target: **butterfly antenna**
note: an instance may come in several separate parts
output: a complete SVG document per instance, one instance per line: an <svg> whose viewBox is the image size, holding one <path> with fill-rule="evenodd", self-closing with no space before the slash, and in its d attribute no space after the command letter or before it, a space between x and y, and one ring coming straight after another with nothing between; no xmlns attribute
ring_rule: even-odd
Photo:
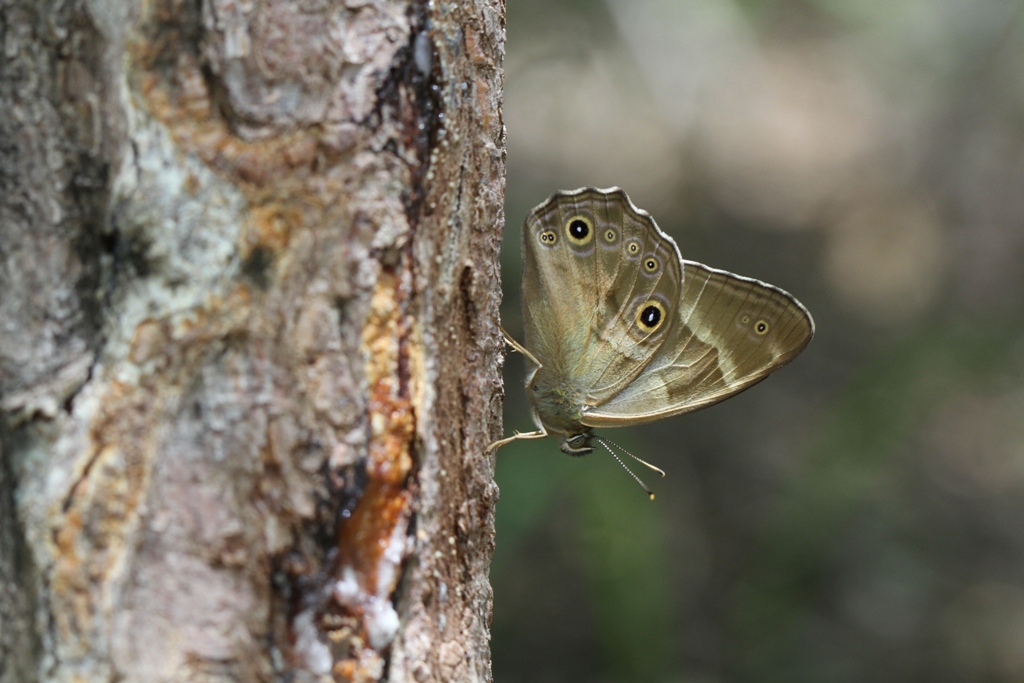
<svg viewBox="0 0 1024 683"><path fill-rule="evenodd" d="M650 489L645 484L624 462L609 446L609 442L599 437L594 437L613 457L622 467L644 490L647 494L650 500L655 500L655 493ZM636 459L640 462L657 471L661 472L661 470L637 458ZM614 445L633 457L633 456L616 444L612 444ZM664 472L661 473L664 477Z"/></svg>
<svg viewBox="0 0 1024 683"><path fill-rule="evenodd" d="M607 448L612 445L617 449L653 471L665 478L666 474L662 469L636 456L618 444L595 435L593 438L603 444Z"/></svg>

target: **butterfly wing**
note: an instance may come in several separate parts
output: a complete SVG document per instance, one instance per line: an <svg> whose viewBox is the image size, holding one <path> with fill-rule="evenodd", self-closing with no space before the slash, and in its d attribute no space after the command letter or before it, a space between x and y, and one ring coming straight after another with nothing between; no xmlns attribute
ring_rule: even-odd
<svg viewBox="0 0 1024 683"><path fill-rule="evenodd" d="M639 424L699 409L721 401L753 385L791 360L806 347L814 333L814 322L807 310L791 295L770 285L691 262L683 262L683 280L677 310L658 352L630 384L610 399L585 412L582 423L595 428Z"/></svg>
<svg viewBox="0 0 1024 683"><path fill-rule="evenodd" d="M623 392L655 355L670 328L666 323L648 328L635 324L639 309L647 302L658 302L667 312L679 299L682 279L681 260L674 243L657 229L649 215L633 207L623 190L586 188L556 194L529 214L523 228L523 280L525 347L534 354L554 383L572 383L588 405L597 405Z"/></svg>

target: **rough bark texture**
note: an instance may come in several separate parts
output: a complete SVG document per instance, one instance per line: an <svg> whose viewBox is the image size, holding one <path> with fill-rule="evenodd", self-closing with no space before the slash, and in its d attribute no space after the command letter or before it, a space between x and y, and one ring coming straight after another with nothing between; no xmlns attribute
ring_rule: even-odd
<svg viewBox="0 0 1024 683"><path fill-rule="evenodd" d="M453 3L374 0L0 0L0 409L0 681L487 681L490 590L486 573L493 545L494 468L483 447L500 433L500 339L496 327L504 165L500 109L504 3L500 0Z"/></svg>

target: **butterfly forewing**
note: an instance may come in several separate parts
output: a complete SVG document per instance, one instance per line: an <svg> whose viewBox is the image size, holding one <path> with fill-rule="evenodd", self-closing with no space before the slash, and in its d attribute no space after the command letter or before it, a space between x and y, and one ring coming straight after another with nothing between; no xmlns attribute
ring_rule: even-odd
<svg viewBox="0 0 1024 683"><path fill-rule="evenodd" d="M680 258L674 244L659 231L651 218L634 208L621 190L600 196L599 200L607 205L608 223L602 226L599 235L602 240L602 272L616 274L604 296L604 305L596 334L600 345L612 348L587 369L587 403L603 402L621 391L638 375L664 342L673 304L678 298L681 279ZM639 319L644 309L653 305L657 310L658 323L652 327L645 326Z"/></svg>
<svg viewBox="0 0 1024 683"><path fill-rule="evenodd" d="M600 191L591 188L571 193L559 193L529 214L523 234L524 261L523 281L526 346L545 367L544 371L569 380L583 392L589 402L601 402L619 393L638 375L657 350L669 328L666 314L678 299L681 279L680 260L673 243L659 232L650 217L634 208L621 190ZM645 321L660 317L656 325L646 326L637 322L646 304L654 309Z"/></svg>

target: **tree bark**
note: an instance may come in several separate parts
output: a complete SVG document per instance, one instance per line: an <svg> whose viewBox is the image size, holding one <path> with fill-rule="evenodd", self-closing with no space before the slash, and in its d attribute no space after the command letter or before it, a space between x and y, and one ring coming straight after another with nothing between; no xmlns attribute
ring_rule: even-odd
<svg viewBox="0 0 1024 683"><path fill-rule="evenodd" d="M0 0L0 459L0 681L488 681L491 596L486 574L493 546L494 466L483 447L500 434L499 244L503 219L504 141L500 110L505 21L503 0L397 2L384 0Z"/></svg>

